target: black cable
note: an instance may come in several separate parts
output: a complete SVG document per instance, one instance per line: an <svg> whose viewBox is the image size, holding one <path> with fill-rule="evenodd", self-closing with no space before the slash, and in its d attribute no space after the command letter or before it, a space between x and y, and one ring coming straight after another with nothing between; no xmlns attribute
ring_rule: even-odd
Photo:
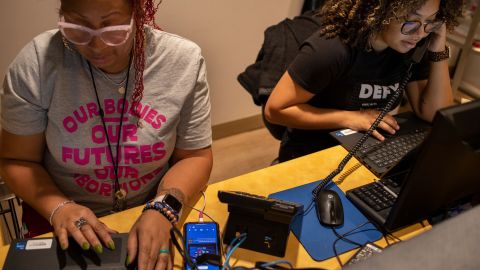
<svg viewBox="0 0 480 270"><path fill-rule="evenodd" d="M198 269L197 265L193 262L187 250L183 250L185 249L179 244L177 237L180 238L182 243L185 243L185 241L182 234L179 229L174 226L172 226L170 230L170 234L171 240L173 244L184 260L192 270L198 270Z"/></svg>
<svg viewBox="0 0 480 270"><path fill-rule="evenodd" d="M325 178L321 180L319 184L312 192L313 196L317 197L318 192L324 188L328 184L332 181L334 177L340 173L344 168L348 162L360 148L368 138L377 128L380 123L386 114L390 111L392 107L397 101L400 96L403 95L405 89L412 75L411 70L413 63L410 64L406 72L406 75L401 82L398 91L394 91L392 96L380 113L374 122L370 127L338 165L338 167Z"/></svg>
<svg viewBox="0 0 480 270"><path fill-rule="evenodd" d="M337 260L337 262L341 265L339 266L343 266L343 264L340 259L338 253L336 249L336 243L341 240L342 240L341 238L337 238L333 243L333 248L334 254ZM354 234L359 233L370 231L380 231L377 229L364 229L359 231L347 233L342 236L346 237L344 236L349 236ZM362 246L361 244L360 248Z"/></svg>
<svg viewBox="0 0 480 270"><path fill-rule="evenodd" d="M355 230L357 230L364 226L368 224L375 225L369 221L367 221L363 223L346 232L342 235L340 235L332 226L332 229L334 233L337 237L337 239L333 242L332 247L334 254L340 266L344 266L340 259L336 248L336 243L341 240L342 240L357 246L362 247L362 244L360 244L347 238L346 237L357 233L369 231L379 231L379 230L375 228L371 229L366 229L358 231Z"/></svg>
<svg viewBox="0 0 480 270"><path fill-rule="evenodd" d="M391 246L391 245L389 241L388 235L387 234L383 234L383 236L387 245L387 246Z"/></svg>
<svg viewBox="0 0 480 270"><path fill-rule="evenodd" d="M388 233L386 234L395 240L399 242L400 242L404 241L391 233Z"/></svg>
<svg viewBox="0 0 480 270"><path fill-rule="evenodd" d="M344 241L351 244L356 245L360 247L363 245L359 243L354 241L347 238L343 235L340 235L333 226L332 228L331 228L338 240L338 238L339 238Z"/></svg>
<svg viewBox="0 0 480 270"><path fill-rule="evenodd" d="M344 235L340 235L333 226L331 229L337 237L333 244L333 248L334 254L340 266L344 266L343 265L339 257L338 253L336 249L336 245L337 241L342 240L351 244L356 245L359 247L362 247L362 244L360 244L345 237L345 233Z"/></svg>

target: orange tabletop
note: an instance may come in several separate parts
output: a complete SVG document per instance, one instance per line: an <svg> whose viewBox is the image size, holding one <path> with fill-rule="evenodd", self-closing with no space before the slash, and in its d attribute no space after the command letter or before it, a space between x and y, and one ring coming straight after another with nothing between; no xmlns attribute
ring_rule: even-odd
<svg viewBox="0 0 480 270"><path fill-rule="evenodd" d="M319 152L236 177L210 185L205 191L206 199L206 207L205 212L218 222L222 232L228 218L227 205L219 202L217 195L218 190L236 190L266 196L272 193L295 187L322 179L338 166L338 164L347 153L340 145ZM256 261L288 260L296 267L318 267L328 269L341 269L335 258L319 262L313 260L292 233L289 235L286 256L282 258L243 249L236 249L230 260L231 265L253 266ZM122 232L127 232L140 214L143 206L141 206L100 218L103 222L113 229ZM348 190L371 181L376 178L369 170L361 166L349 175L338 185L344 191ZM424 227L420 224L416 224L396 232L395 236L404 240L430 229L428 225ZM179 229L185 221L198 221L198 215L196 211L185 209L186 213L185 217L179 225ZM3 266L9 246L2 246L0 250L0 265ZM182 258L176 253L175 260L175 269L182 269ZM344 262L354 254L355 250L340 255L340 259ZM344 171L348 170L359 163L353 158L347 165ZM193 207L200 209L203 205L203 200L200 196ZM381 239L375 244L385 247L387 243L386 239ZM388 243L394 242L389 238Z"/></svg>

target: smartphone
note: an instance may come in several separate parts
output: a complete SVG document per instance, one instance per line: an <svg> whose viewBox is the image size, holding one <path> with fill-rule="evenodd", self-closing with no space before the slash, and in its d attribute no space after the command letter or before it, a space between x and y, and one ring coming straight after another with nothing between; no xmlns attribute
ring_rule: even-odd
<svg viewBox="0 0 480 270"><path fill-rule="evenodd" d="M206 253L211 254L221 255L220 250L221 244L219 236L219 225L215 222L190 222L184 224L184 233L183 231L185 242L185 252L189 254L193 262L197 264L196 258L201 255ZM199 270L220 270L220 267L215 265L209 264L202 264L197 266ZM184 264L186 270L192 270L185 261Z"/></svg>

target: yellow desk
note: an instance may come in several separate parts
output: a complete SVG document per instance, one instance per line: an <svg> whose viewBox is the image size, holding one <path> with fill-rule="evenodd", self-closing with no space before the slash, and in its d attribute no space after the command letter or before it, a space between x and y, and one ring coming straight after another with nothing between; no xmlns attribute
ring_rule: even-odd
<svg viewBox="0 0 480 270"><path fill-rule="evenodd" d="M240 176L229 179L209 186L205 192L207 200L205 212L215 219L219 224L222 232L228 216L227 205L218 201L217 192L221 190L238 190L266 196L272 193L292 188L297 186L316 181L323 178L336 168L338 164L347 153L340 145L316 153ZM290 261L295 267L319 267L329 269L340 269L337 260L333 258L320 262L312 260L293 234L289 235L286 255L283 259ZM115 214L100 219L112 228L120 232L128 232L144 206L140 206ZM276 260L280 258L243 249L237 249L231 258L230 265L253 266L256 261L271 261ZM338 187L345 191L371 181L376 177L369 170L362 166L349 175ZM423 227L418 223L393 234L401 239L407 239L424 231L429 230L431 226ZM0 247L0 265L3 265L9 246ZM190 211L186 217L186 221L198 221L198 212ZM356 251L351 251L339 256L344 263ZM177 254L175 258L175 266L180 270L182 263L182 258ZM356 164L356 160L352 159L344 169L347 170ZM194 204L197 209L202 207L203 203L201 198ZM384 238L376 242L380 246L388 245Z"/></svg>

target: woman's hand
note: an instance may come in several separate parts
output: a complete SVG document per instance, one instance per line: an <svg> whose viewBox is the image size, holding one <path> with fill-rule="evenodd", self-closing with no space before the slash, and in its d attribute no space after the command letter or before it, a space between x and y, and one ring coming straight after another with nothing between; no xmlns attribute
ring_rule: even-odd
<svg viewBox="0 0 480 270"><path fill-rule="evenodd" d="M153 269L157 270L164 269L173 269L173 253L171 249L170 232L172 225L162 214L155 210L148 210L143 212L131 229L128 240L128 247L127 264L132 263L137 257L137 264L139 270Z"/></svg>
<svg viewBox="0 0 480 270"><path fill-rule="evenodd" d="M447 31L446 30L446 25L447 24L443 23L440 28L430 34L431 35L432 35L428 50L434 52L441 52L445 50L446 42Z"/></svg>
<svg viewBox="0 0 480 270"><path fill-rule="evenodd" d="M64 206L56 211L52 220L52 225L61 245L64 250L68 248L68 235L71 235L80 246L85 250L87 250L91 247L98 253L102 253L103 251L102 241L110 250L115 248L114 243L110 235L112 233L117 233L98 220L94 213L88 208L79 204L71 203Z"/></svg>
<svg viewBox="0 0 480 270"><path fill-rule="evenodd" d="M373 109L366 109L368 110L352 111L348 112L349 116L346 120L346 127L356 131L365 131L369 129L376 119L380 113L380 111ZM386 114L382 120L377 127L386 131L391 134L395 134L396 131L400 128L397 122L393 116ZM385 138L376 130L372 131L372 136L381 141Z"/></svg>

